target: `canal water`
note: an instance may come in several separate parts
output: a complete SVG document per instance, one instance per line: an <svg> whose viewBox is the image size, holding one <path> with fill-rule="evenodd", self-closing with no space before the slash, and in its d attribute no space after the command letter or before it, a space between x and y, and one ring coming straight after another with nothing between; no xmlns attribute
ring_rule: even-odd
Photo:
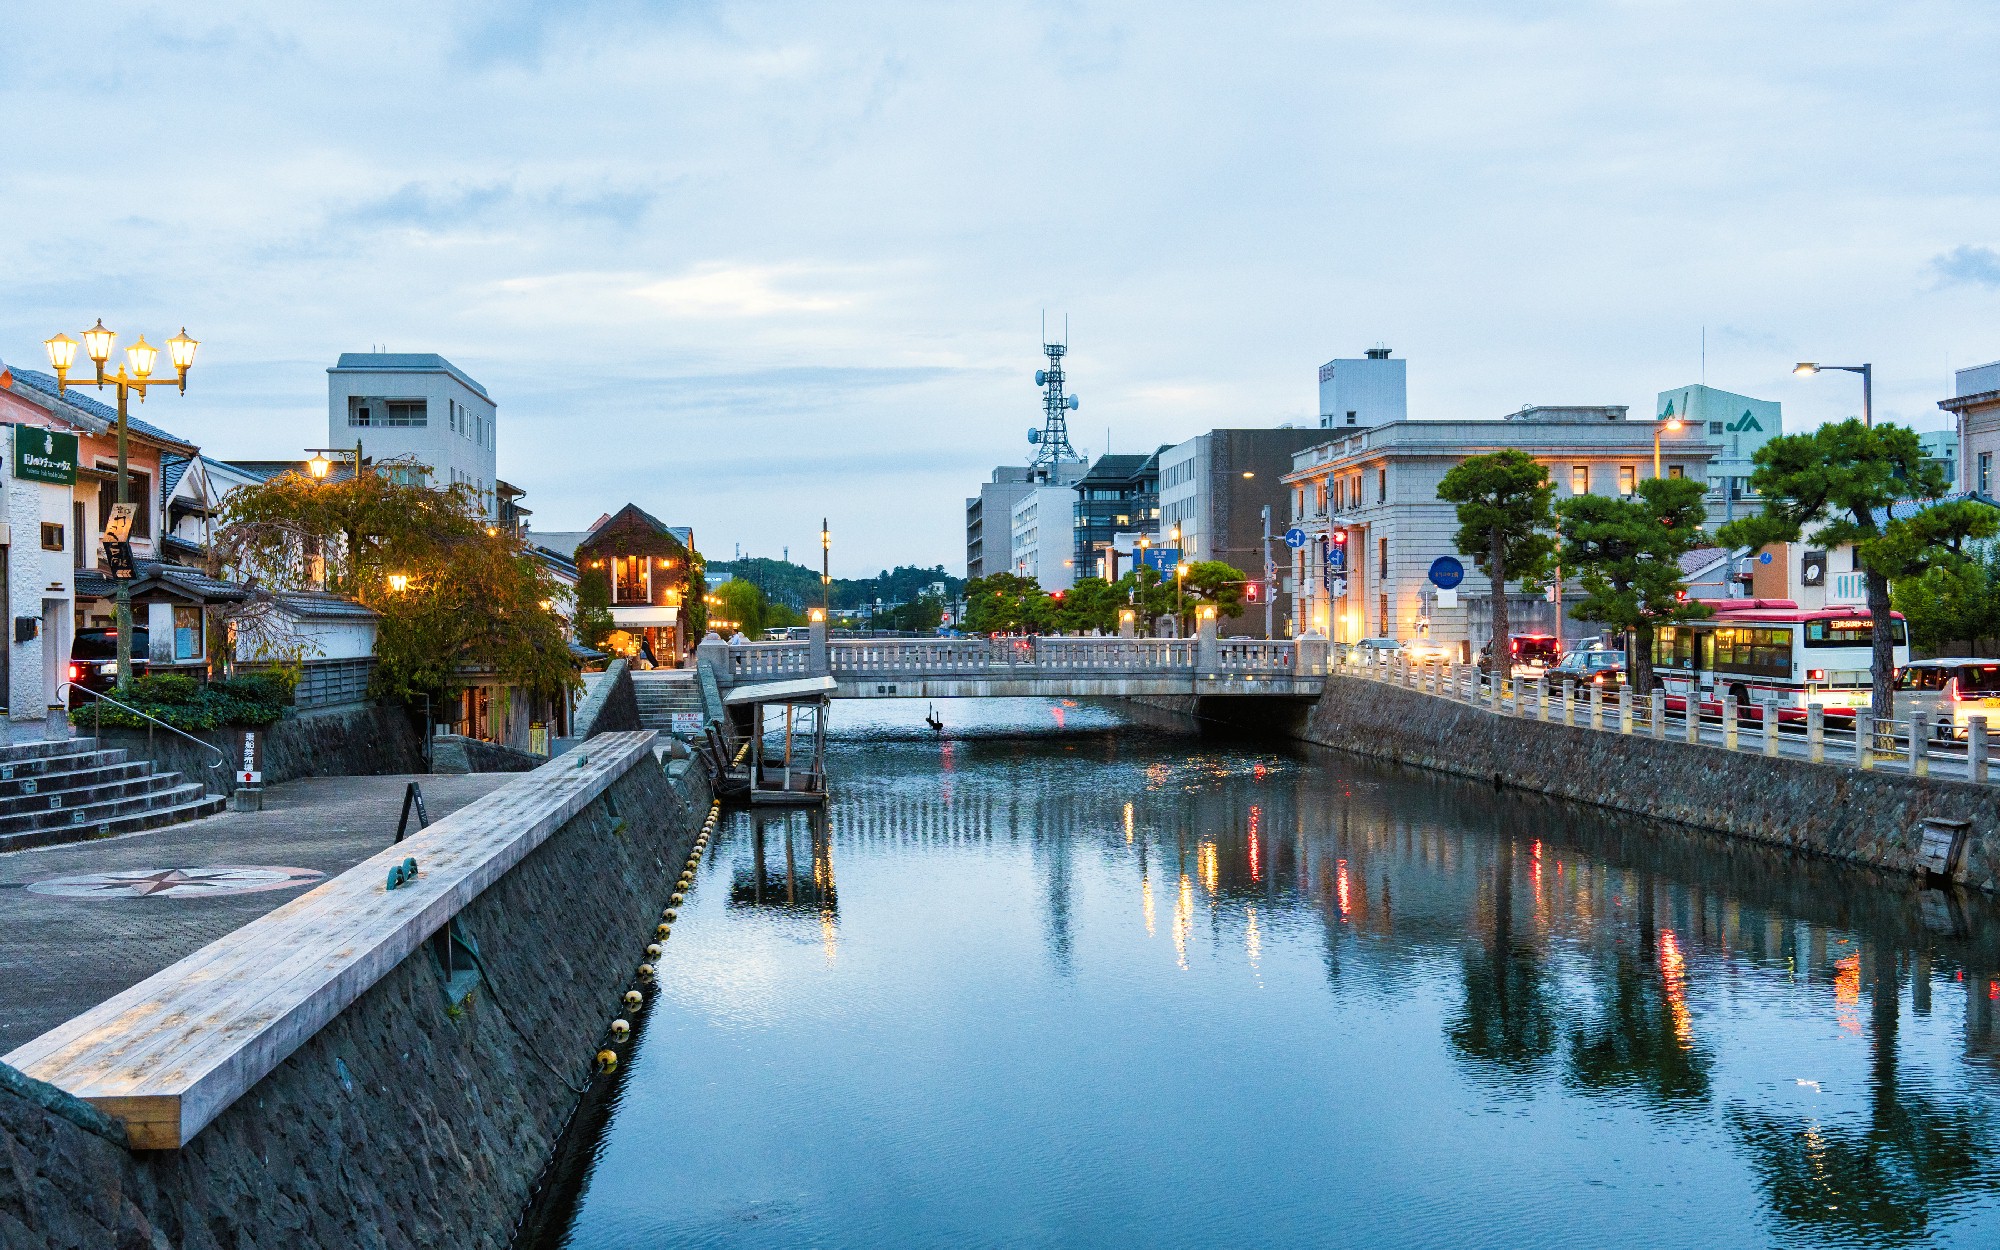
<svg viewBox="0 0 2000 1250"><path fill-rule="evenodd" d="M1022 701L940 702L944 733L925 727L923 703L837 704L836 794L826 813L734 813L726 819L668 946L657 995L611 1097L590 1110L523 1232L524 1245L598 1250L665 1247L1102 1246L1685 1247L2000 1246L2000 928L1990 906L1889 879L1282 742L1246 741L1106 705Z"/></svg>

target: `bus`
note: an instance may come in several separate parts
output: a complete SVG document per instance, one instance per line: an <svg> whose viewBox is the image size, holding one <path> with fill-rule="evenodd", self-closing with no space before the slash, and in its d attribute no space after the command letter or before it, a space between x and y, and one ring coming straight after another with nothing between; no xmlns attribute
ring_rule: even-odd
<svg viewBox="0 0 2000 1250"><path fill-rule="evenodd" d="M1780 721L1803 720L1809 705L1820 704L1829 718L1851 720L1855 711L1871 705L1872 621L1867 609L1835 608L1804 610L1788 599L1703 600L1716 612L1711 618L1657 628L1652 662L1669 707L1681 709L1691 695L1704 712L1719 715L1725 698L1737 704L1739 715L1753 721L1761 719L1761 703L1775 698ZM1909 659L1908 627L1900 613L1892 614L1894 664L1900 669Z"/></svg>

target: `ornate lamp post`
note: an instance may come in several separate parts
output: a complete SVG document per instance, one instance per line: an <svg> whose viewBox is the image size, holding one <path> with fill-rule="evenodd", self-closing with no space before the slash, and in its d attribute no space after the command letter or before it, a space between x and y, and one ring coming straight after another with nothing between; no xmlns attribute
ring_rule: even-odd
<svg viewBox="0 0 2000 1250"><path fill-rule="evenodd" d="M166 342L175 372L173 380L152 378L158 351L142 337L125 349L126 361L112 376L104 370L116 339L115 333L103 326L101 319L82 335L86 353L94 365L94 379L88 384L97 387L116 386L116 414L117 503L131 503L127 450L128 395L136 390L142 402L151 386L174 385L184 396L187 376L200 343L188 336L185 328ZM129 577L116 581L117 677L120 691L128 689L132 680L131 661L132 620ZM61 332L44 342L51 365L57 375L59 394L67 390L67 373L74 362L77 341Z"/></svg>
<svg viewBox="0 0 2000 1250"><path fill-rule="evenodd" d="M822 580L823 595L822 610L822 620L830 613L830 535L827 519L823 517L821 536L823 557Z"/></svg>

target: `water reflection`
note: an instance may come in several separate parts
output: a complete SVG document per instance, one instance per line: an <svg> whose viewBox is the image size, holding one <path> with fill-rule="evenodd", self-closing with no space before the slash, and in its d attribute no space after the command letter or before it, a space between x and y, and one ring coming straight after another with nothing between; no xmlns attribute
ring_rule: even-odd
<svg viewBox="0 0 2000 1250"><path fill-rule="evenodd" d="M624 1099L597 1148L566 1246L983 1244L1990 1245L2000 1240L1993 1096L2000 1087L2000 930L1988 901L1918 893L1893 880L1329 754L1191 735L1087 704L1054 711L1045 704L947 706L942 741L893 704L844 715L830 812L732 816L686 907Z"/></svg>

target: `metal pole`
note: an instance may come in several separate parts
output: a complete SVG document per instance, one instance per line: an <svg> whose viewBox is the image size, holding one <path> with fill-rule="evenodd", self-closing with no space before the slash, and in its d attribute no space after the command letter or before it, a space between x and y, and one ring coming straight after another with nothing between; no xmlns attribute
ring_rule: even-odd
<svg viewBox="0 0 2000 1250"><path fill-rule="evenodd" d="M823 594L822 611L823 619L828 619L830 629L830 534L827 518L823 517L822 526L822 544L823 558L822 581Z"/></svg>
<svg viewBox="0 0 2000 1250"><path fill-rule="evenodd" d="M1271 556L1271 510L1269 504L1262 507L1265 603L1265 636L1267 640L1273 638L1274 586L1274 566Z"/></svg>
<svg viewBox="0 0 2000 1250"><path fill-rule="evenodd" d="M117 637L116 646L117 682L120 692L129 691L132 681L131 641L132 637L131 577L116 578L115 592ZM117 463L117 502L122 505L130 503L130 487L128 470L127 426L128 388L121 379L117 385L116 459Z"/></svg>
<svg viewBox="0 0 2000 1250"><path fill-rule="evenodd" d="M1661 443L1663 428L1656 419L1653 441L1653 463L1655 480L1662 477L1662 448Z"/></svg>
<svg viewBox="0 0 2000 1250"><path fill-rule="evenodd" d="M1872 364L1864 363L1859 369L1862 381L1864 425L1872 428Z"/></svg>

